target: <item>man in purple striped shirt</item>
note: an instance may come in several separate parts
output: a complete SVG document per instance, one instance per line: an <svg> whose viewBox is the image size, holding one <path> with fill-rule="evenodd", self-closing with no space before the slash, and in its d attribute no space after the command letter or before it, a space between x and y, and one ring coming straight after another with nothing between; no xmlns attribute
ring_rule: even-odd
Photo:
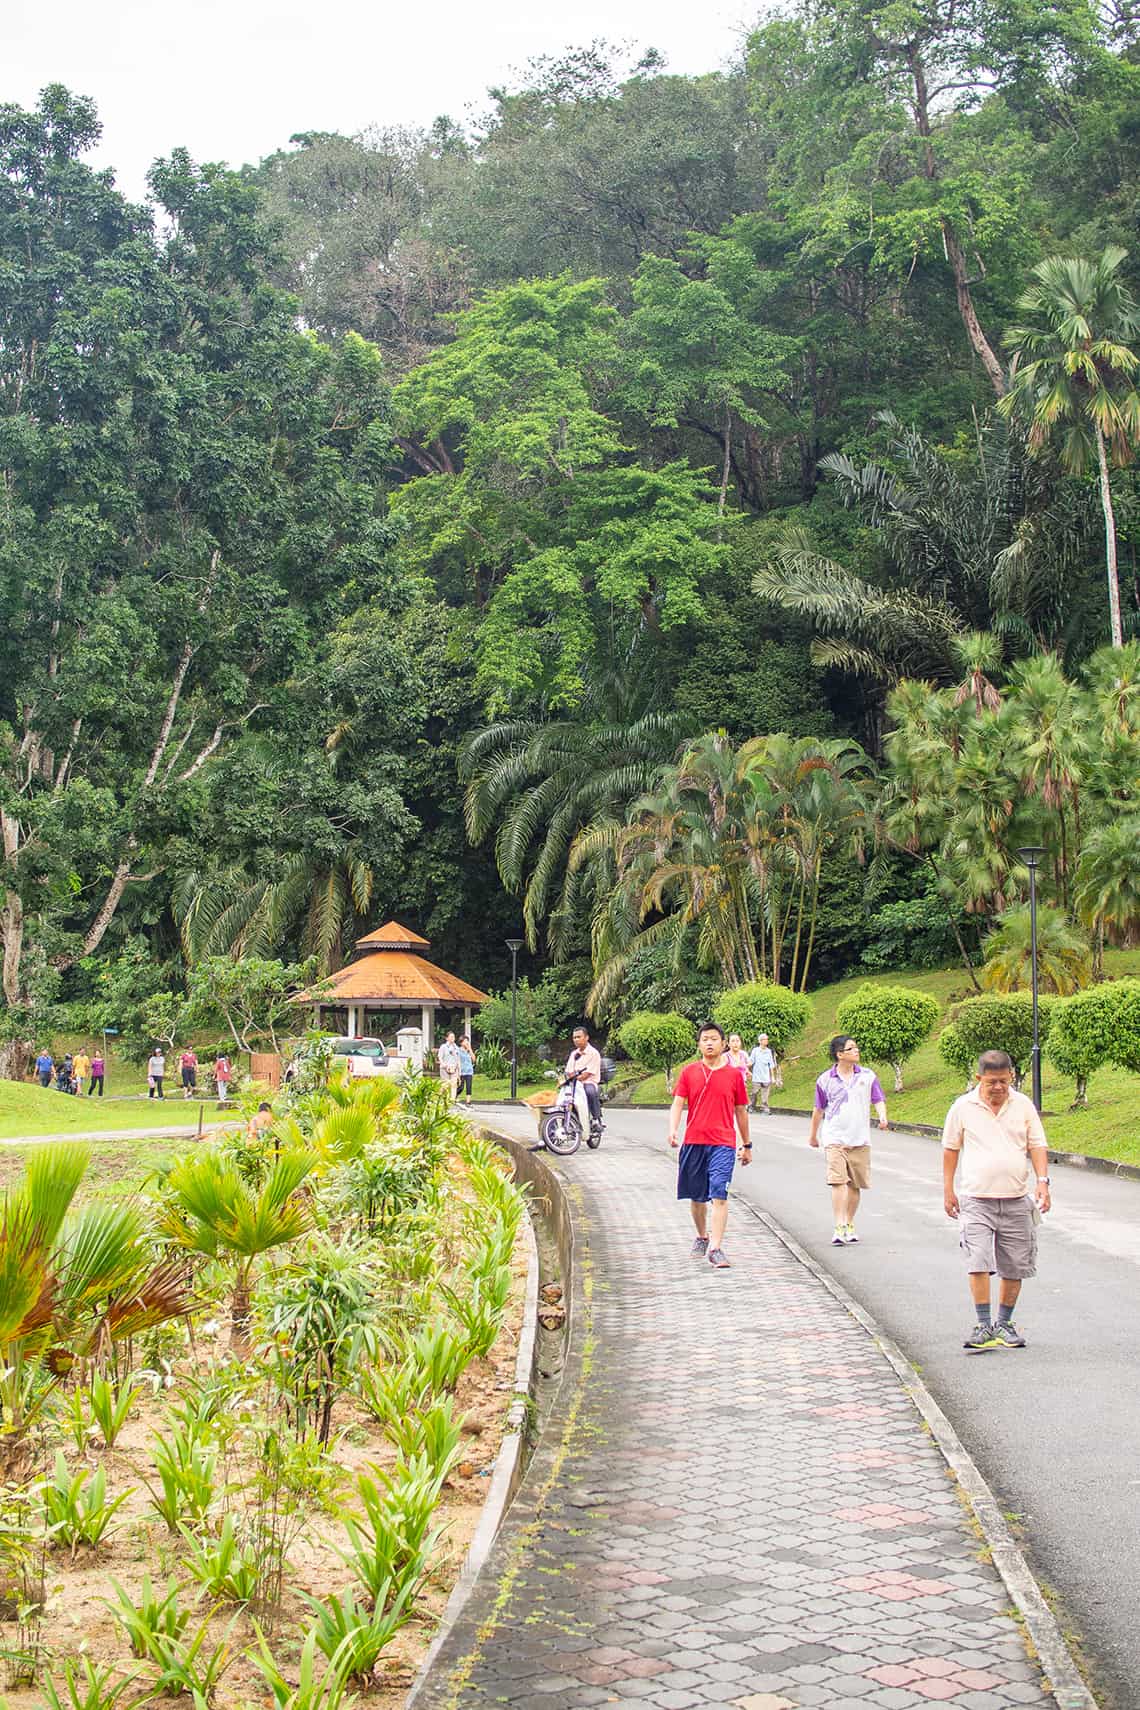
<svg viewBox="0 0 1140 1710"><path fill-rule="evenodd" d="M813 1147L824 1145L827 1163L827 1182L831 1190L835 1225L831 1244L841 1246L858 1243L853 1223L862 1191L870 1187L870 1115L874 1108L881 1131L888 1127L885 1099L877 1075L859 1065L859 1046L853 1038L841 1035L830 1040L832 1067L817 1079L808 1143Z"/></svg>

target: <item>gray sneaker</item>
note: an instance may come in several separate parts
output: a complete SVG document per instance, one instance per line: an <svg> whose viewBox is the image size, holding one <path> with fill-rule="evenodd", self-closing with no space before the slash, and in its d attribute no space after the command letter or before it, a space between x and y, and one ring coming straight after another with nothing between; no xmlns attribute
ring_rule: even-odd
<svg viewBox="0 0 1140 1710"><path fill-rule="evenodd" d="M1011 1320L1003 1323L999 1322L994 1328L995 1345L1002 1348L1013 1349L1024 1348L1026 1344L1025 1338L1021 1335Z"/></svg>
<svg viewBox="0 0 1140 1710"><path fill-rule="evenodd" d="M990 1325L979 1322L962 1345L967 1353L978 1353L1001 1347L1002 1343L995 1328Z"/></svg>
<svg viewBox="0 0 1140 1710"><path fill-rule="evenodd" d="M708 1237L696 1237L691 1248L691 1256L695 1258L702 1258L706 1257L708 1253L709 1243Z"/></svg>
<svg viewBox="0 0 1140 1710"><path fill-rule="evenodd" d="M708 1251L708 1262L714 1268L730 1268L730 1261L722 1248L715 1248Z"/></svg>

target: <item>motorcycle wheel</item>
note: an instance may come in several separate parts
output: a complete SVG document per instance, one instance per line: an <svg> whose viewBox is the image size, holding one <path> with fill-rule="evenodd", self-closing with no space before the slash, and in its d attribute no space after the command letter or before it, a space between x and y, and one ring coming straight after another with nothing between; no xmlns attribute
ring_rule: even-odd
<svg viewBox="0 0 1140 1710"><path fill-rule="evenodd" d="M542 1126L542 1140L547 1149L558 1156L569 1156L578 1150L581 1142L581 1129L577 1118L573 1113L555 1112L545 1119Z"/></svg>
<svg viewBox="0 0 1140 1710"><path fill-rule="evenodd" d="M596 1149L600 1146L604 1133L604 1129L600 1129L587 1135L586 1142L589 1149Z"/></svg>

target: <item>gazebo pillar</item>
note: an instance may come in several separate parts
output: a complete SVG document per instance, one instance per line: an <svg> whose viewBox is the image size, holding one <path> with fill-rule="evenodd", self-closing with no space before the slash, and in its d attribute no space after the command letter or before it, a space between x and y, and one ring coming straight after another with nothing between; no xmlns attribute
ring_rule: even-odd
<svg viewBox="0 0 1140 1710"><path fill-rule="evenodd" d="M358 1037L357 1018L357 1006L350 1003L347 1007L347 1037L351 1039Z"/></svg>
<svg viewBox="0 0 1140 1710"><path fill-rule="evenodd" d="M422 1008L422 1029L425 1052L433 1049L433 1012L431 1007L425 1004Z"/></svg>
<svg viewBox="0 0 1140 1710"><path fill-rule="evenodd" d="M471 1036L471 1010L469 1005L465 1005L463 1010L464 1020L464 1034L469 1040Z"/></svg>

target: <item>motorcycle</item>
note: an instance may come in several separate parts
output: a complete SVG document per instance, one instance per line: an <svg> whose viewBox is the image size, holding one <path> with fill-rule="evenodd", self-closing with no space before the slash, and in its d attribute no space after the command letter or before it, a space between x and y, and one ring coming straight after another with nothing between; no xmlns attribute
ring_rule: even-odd
<svg viewBox="0 0 1140 1710"><path fill-rule="evenodd" d="M561 1078L553 1106L542 1122L541 1133L542 1140L547 1149L559 1156L568 1156L576 1152L584 1137L588 1148L595 1149L600 1145L604 1130L600 1117L596 1123L592 1122L584 1084L579 1075L572 1075Z"/></svg>

